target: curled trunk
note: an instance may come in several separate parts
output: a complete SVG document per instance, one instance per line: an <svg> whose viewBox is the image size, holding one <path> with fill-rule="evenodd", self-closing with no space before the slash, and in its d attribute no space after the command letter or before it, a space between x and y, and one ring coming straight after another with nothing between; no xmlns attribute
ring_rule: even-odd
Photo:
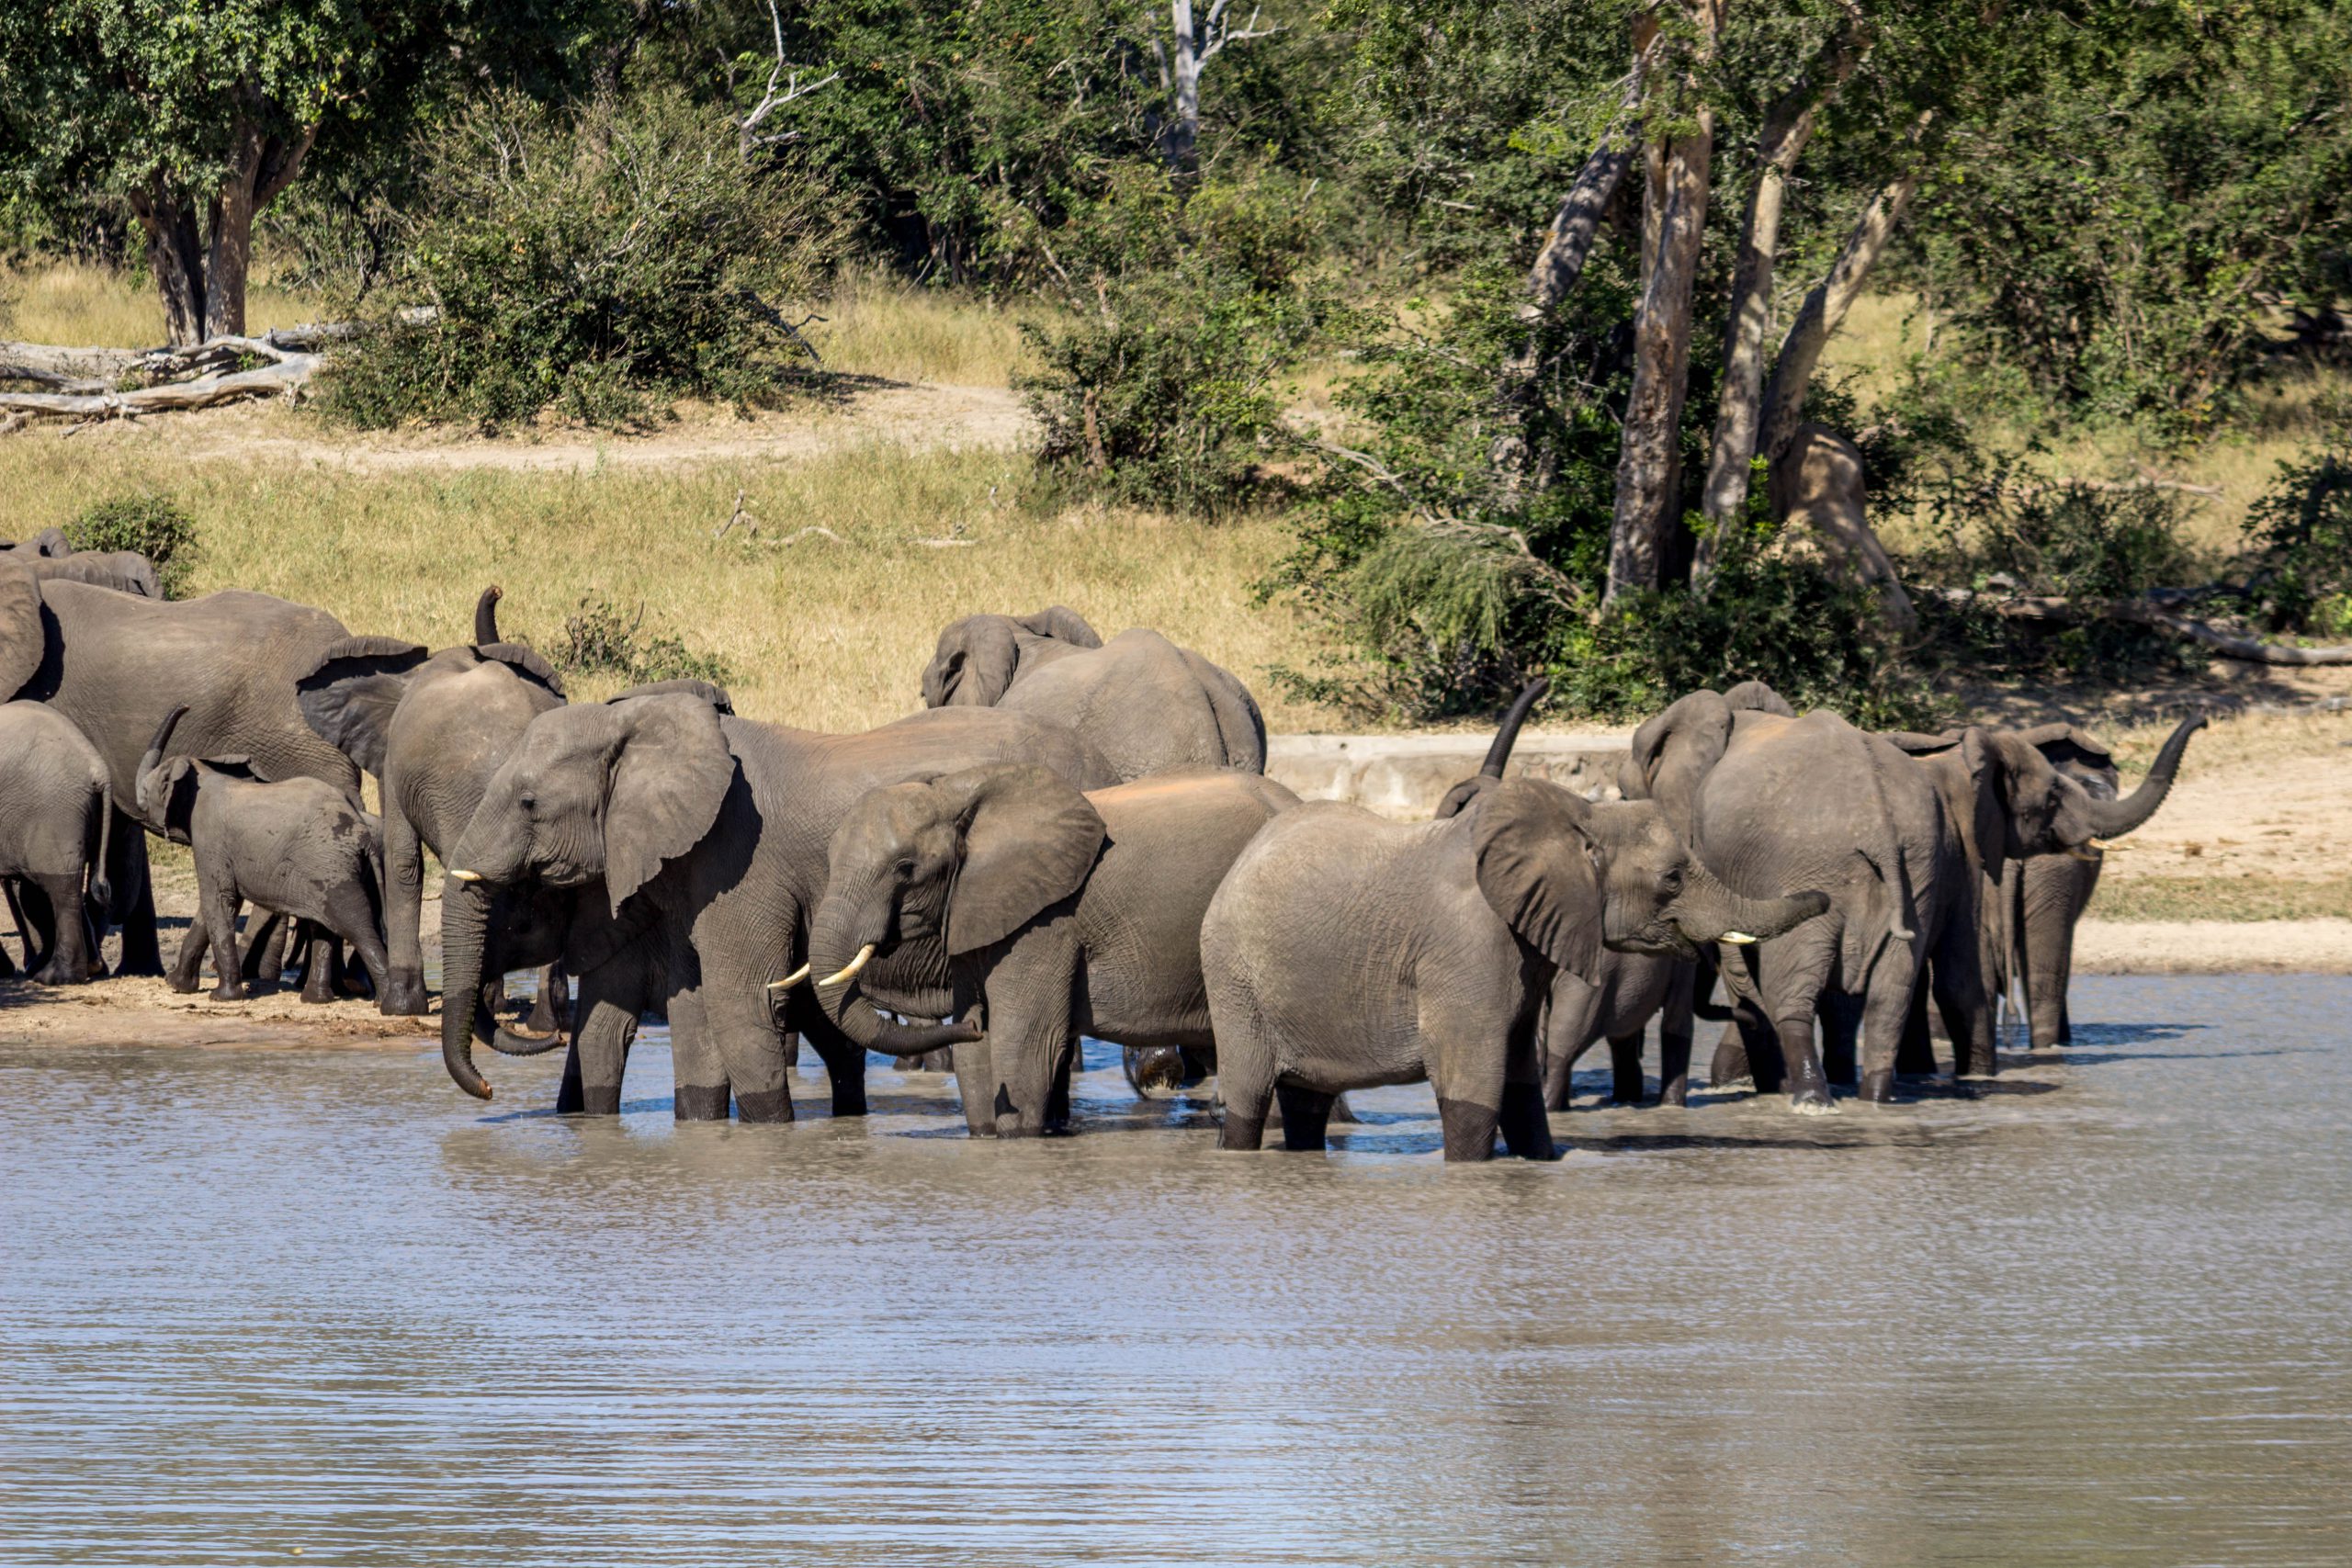
<svg viewBox="0 0 2352 1568"><path fill-rule="evenodd" d="M484 953L492 893L481 883L460 883L452 879L445 886L442 936L444 976L441 1029L445 1066L458 1088L484 1101L492 1098L492 1089L474 1065L471 1047L477 1034L491 1035L488 1021L481 1017Z"/></svg>
<svg viewBox="0 0 2352 1568"><path fill-rule="evenodd" d="M2167 739L2145 778L2131 795L2116 800L2090 799L2086 807L2096 836L2115 837L2137 829L2151 818L2169 793L2190 736L2204 726L2206 719L2201 714L2182 721Z"/></svg>
<svg viewBox="0 0 2352 1568"><path fill-rule="evenodd" d="M1678 929L1692 942L1704 946L1740 935L1760 941L1775 937L1828 910L1830 900L1822 891L1807 890L1778 898L1749 898L1721 883L1694 860L1687 866L1684 890L1668 910Z"/></svg>
<svg viewBox="0 0 2352 1568"><path fill-rule="evenodd" d="M956 1021L932 1025L906 1025L885 1018L866 1000L862 987L854 979L839 985L816 987L817 997L825 1012L848 1038L865 1049L897 1056L914 1056L956 1044L981 1040L982 1032L967 1022ZM811 976L837 974L868 943L853 929L854 919L840 901L829 898L820 908L812 929L808 957Z"/></svg>

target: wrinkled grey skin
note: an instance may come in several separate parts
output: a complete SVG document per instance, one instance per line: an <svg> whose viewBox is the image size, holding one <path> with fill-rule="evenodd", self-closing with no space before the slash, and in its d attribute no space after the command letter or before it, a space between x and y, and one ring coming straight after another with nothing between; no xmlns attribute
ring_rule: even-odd
<svg viewBox="0 0 2352 1568"><path fill-rule="evenodd" d="M1074 729L1109 761L1123 782L1180 766L1264 771L1266 746L1263 718L1248 689L1230 673L1153 631L1131 628L1105 643L1081 617L1058 604L1027 616L989 615L966 617L946 626L922 680L925 706L994 705L1035 715Z"/></svg>
<svg viewBox="0 0 2352 1568"><path fill-rule="evenodd" d="M136 551L104 552L81 551L61 558L39 558L28 563L36 579L40 581L65 581L97 586L153 600L164 598L156 570L150 558Z"/></svg>
<svg viewBox="0 0 2352 1568"><path fill-rule="evenodd" d="M62 558L75 553L75 547L62 529L52 526L42 530L30 540L0 542L0 554L21 559L50 559Z"/></svg>
<svg viewBox="0 0 2352 1568"><path fill-rule="evenodd" d="M356 790L359 774L347 757L309 729L297 706L294 681L346 631L327 613L266 595L231 591L186 601L157 601L78 582L37 581L20 562L0 558L0 696L45 702L70 718L107 761L115 809L135 819L138 762L163 716L177 704L189 708L176 736L183 751L195 756L243 755L264 779L311 777L344 790ZM116 820L107 871L123 931L122 974L162 973L143 837L129 819Z"/></svg>
<svg viewBox="0 0 2352 1568"><path fill-rule="evenodd" d="M109 897L104 873L111 821L110 782L104 760L69 719L45 705L13 701L0 705L0 879L6 879L26 951L26 970L41 985L82 985L101 970L96 942ZM47 915L27 908L26 885L38 891ZM0 975L11 970L4 949L0 949Z"/></svg>
<svg viewBox="0 0 2352 1568"><path fill-rule="evenodd" d="M859 801L831 838L829 889L813 922L809 963L820 980L847 966L865 945L899 961L898 971L948 988L947 1015L970 1019L976 1002L986 1043L957 1048L958 1080L971 1133L1021 1138L1059 1130L1068 1119L1068 1077L1081 1035L1141 1048L1215 1049L1200 964L1200 925L1208 902L1236 856L1266 822L1298 800L1286 787L1256 774L1188 770L1086 794L1034 764L996 764L876 790ZM902 1013L927 1011L928 996L866 984L864 974L817 992L836 1024L868 1048L889 1048L874 1008Z"/></svg>
<svg viewBox="0 0 2352 1568"><path fill-rule="evenodd" d="M311 728L381 782L387 877L386 936L391 976L379 1001L385 1014L424 1016L428 1010L420 932L424 852L428 849L445 863L479 805L485 786L533 718L565 703L561 679L534 649L500 639L494 613L500 592L493 584L477 601L474 642L428 653L424 647L381 637L351 637L332 645L297 682L300 708ZM543 975L539 987L547 1020L533 1020L541 1036L559 1027L553 976Z"/></svg>
<svg viewBox="0 0 2352 1568"><path fill-rule="evenodd" d="M1447 1160L1490 1159L1497 1131L1521 1157L1551 1157L1554 1149L1542 1100L1537 1011L1558 970L1595 977L1604 949L1685 955L1735 930L1767 938L1826 908L1819 893L1770 899L1740 899L1687 854L1655 804L1592 806L1556 785L1522 777L1498 783L1458 816L1422 826L1394 824L1351 805L1309 802L1276 817L1243 852L1211 902L1202 931L1203 955L1225 1105L1222 1148L1256 1149L1275 1097L1281 1097L1286 1148L1322 1148L1331 1097L1352 1088L1429 1079L1438 1097Z"/></svg>
<svg viewBox="0 0 2352 1568"><path fill-rule="evenodd" d="M215 1000L240 1000L245 996L238 949L237 919L243 901L317 924L356 949L379 990L388 976L380 934L379 830L355 791L301 776L271 783L253 777L243 758L198 760L173 749L186 708L175 708L159 725L140 761L136 798L141 820L150 829L193 848L200 905L169 982L176 991L194 990L205 948L213 948L220 979L211 995Z"/></svg>
<svg viewBox="0 0 2352 1568"><path fill-rule="evenodd" d="M2103 746L2064 723L2019 731L1972 728L1934 735L1890 735L1936 782L1956 831L1947 852L1966 868L1963 895L1951 913L1955 940L1966 933L1988 1006L1963 1035L1940 987L1936 996L1954 1041L1984 1039L1975 1050L1989 1051L1994 1021L1988 1003L2006 989L2020 949L2028 975L2040 973L2041 1006L2031 1012L2036 1047L2060 1043L2065 1033L2064 989L2071 964L2073 928L2097 883L2100 855L2089 840L2118 838L2146 823L2167 795L2190 738L2206 722L2200 715L2177 725L2146 777L2129 798L2118 798L2118 776ZM1928 1065L1925 1016L1919 1013L1909 1031L1905 1071ZM1936 975L1951 961L1939 949L1929 968ZM1956 1064L1968 1055L1956 1046Z"/></svg>
<svg viewBox="0 0 2352 1568"><path fill-rule="evenodd" d="M1702 691L1683 698L1637 730L1620 780L1625 794L1656 800L1709 867L1734 889L1757 894L1795 886L1821 888L1832 900L1830 912L1781 942L1721 953L1724 985L1773 1032L1794 1109L1811 1113L1834 1108L1829 1084L1814 1041L1814 1016L1823 1003L1858 1010L1868 1058L1860 1081L1864 1099L1891 1099L1894 1055L1927 948L1920 910L1936 908L1945 830L1941 806L1931 784L1900 750L1824 711L1792 718L1761 706L1735 709L1723 694ZM1776 1087L1770 1063L1750 1053L1759 1089Z"/></svg>
<svg viewBox="0 0 2352 1568"><path fill-rule="evenodd" d="M542 919L542 931L561 929L562 959L580 985L574 1057L558 1109L616 1112L627 1055L640 1012L662 1012L672 1024L676 1115L683 1120L723 1119L731 1102L742 1121L784 1122L795 1114L771 987L800 964L808 948L808 919L824 897L831 835L859 797L882 785L993 761L1035 761L1088 788L1110 782L1108 765L1069 731L1023 716L984 709L922 714L859 735L830 736L720 716L706 699L673 692L557 708L535 717L495 774L453 853L443 919L445 999L479 995L487 945L506 963L548 962L557 953L529 953L530 940L492 925L492 899L504 887L570 900L569 915ZM786 1022L817 1048L831 1073L835 1115L864 1113L864 1051L834 1027L804 983L786 994ZM489 1099L470 1050L482 1021L444 1000L444 1062L461 1089ZM874 965L873 982L917 998L922 1016L938 1017L949 1007L944 989L904 982L887 959ZM928 1042L926 1048L970 1035L955 1028Z"/></svg>

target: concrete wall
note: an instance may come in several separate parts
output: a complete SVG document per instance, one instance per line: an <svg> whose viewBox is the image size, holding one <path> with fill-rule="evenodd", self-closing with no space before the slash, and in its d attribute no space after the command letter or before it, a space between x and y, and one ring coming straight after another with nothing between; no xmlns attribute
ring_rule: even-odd
<svg viewBox="0 0 2352 1568"><path fill-rule="evenodd" d="M1278 735L1270 737L1267 773L1307 799L1347 799L1395 819L1426 819L1452 784L1476 773L1493 737L1474 732L1456 735ZM1521 734L1507 772L1548 779L1591 798L1614 798L1617 765L1630 739L1631 730Z"/></svg>

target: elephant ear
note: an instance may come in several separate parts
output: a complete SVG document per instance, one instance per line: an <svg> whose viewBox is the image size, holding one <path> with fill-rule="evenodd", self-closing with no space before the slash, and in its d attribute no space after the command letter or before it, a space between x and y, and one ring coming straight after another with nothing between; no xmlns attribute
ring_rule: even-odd
<svg viewBox="0 0 2352 1568"><path fill-rule="evenodd" d="M43 529L27 547L36 555L44 558L62 559L77 552L69 536L60 528L51 526Z"/></svg>
<svg viewBox="0 0 2352 1568"><path fill-rule="evenodd" d="M1102 639L1091 626L1075 612L1063 605L1053 605L1032 615L1015 618L1016 624L1036 635L1049 637L1080 649L1097 649L1102 646Z"/></svg>
<svg viewBox="0 0 2352 1568"><path fill-rule="evenodd" d="M1905 731L1878 732L1882 738L1907 754L1917 757L1932 756L1950 750L1962 741L1963 731L1947 730L1937 734Z"/></svg>
<svg viewBox="0 0 2352 1568"><path fill-rule="evenodd" d="M34 678L42 664L45 653L44 607L38 581L30 568L15 559L0 557L0 701L6 701Z"/></svg>
<svg viewBox="0 0 2352 1568"><path fill-rule="evenodd" d="M1589 980L1598 973L1603 933L1602 865L1589 804L1559 785L1521 776L1505 780L1487 792L1478 806L1473 829L1477 883L1487 901L1521 940L1569 973Z"/></svg>
<svg viewBox="0 0 2352 1568"><path fill-rule="evenodd" d="M943 631L933 658L923 675L923 698L926 707L955 705L995 705L1012 683L1018 663L1017 630L1022 628L1011 616L977 615L955 622Z"/></svg>
<svg viewBox="0 0 2352 1568"><path fill-rule="evenodd" d="M1752 679L1736 683L1724 694L1724 703L1735 711L1757 711L1792 718L1798 716L1786 700L1762 681Z"/></svg>
<svg viewBox="0 0 2352 1568"><path fill-rule="evenodd" d="M296 679L298 705L311 730L351 758L364 772L382 776L389 726L414 670L429 657L424 647L391 637L366 636L346 637L326 649L310 671Z"/></svg>
<svg viewBox="0 0 2352 1568"><path fill-rule="evenodd" d="M949 903L946 937L951 953L971 953L1002 941L1049 907L1082 887L1104 843L1107 828L1085 795L1050 771L1031 763L978 768L943 776L930 786L941 801L944 814L962 823L962 862Z"/></svg>
<svg viewBox="0 0 2352 1568"><path fill-rule="evenodd" d="M715 708L695 696L672 693L633 699L612 708L621 726L621 740L610 772L605 812L606 880L612 910L617 915L626 900L660 871L664 863L687 853L710 831L734 778L736 764Z"/></svg>
<svg viewBox="0 0 2352 1568"><path fill-rule="evenodd" d="M1500 784L1500 779L1482 773L1461 781L1453 785L1440 802L1433 814L1433 820L1445 820L1460 815Z"/></svg>
<svg viewBox="0 0 2352 1568"><path fill-rule="evenodd" d="M731 716L735 714L729 694L724 687L698 678L680 678L646 683L632 687L607 699L607 704L619 703L639 697L677 694L689 695L707 704L719 715Z"/></svg>
<svg viewBox="0 0 2352 1568"><path fill-rule="evenodd" d="M474 651L482 660L503 664L520 678L538 685L560 700L567 695L560 677L542 655L526 644L500 641L474 646Z"/></svg>
<svg viewBox="0 0 2352 1568"><path fill-rule="evenodd" d="M2052 763L2061 765L2069 763L2096 772L2114 769L2111 749L2086 731L2072 724L2061 721L2015 731L2019 739L2040 750Z"/></svg>
<svg viewBox="0 0 2352 1568"><path fill-rule="evenodd" d="M1621 769L1621 792L1627 799L1656 799L1664 807L1670 826L1687 845L1695 842L1693 820L1698 785L1724 755L1732 733L1735 711L1722 694L1703 688L1682 698L1636 729L1625 766Z"/></svg>

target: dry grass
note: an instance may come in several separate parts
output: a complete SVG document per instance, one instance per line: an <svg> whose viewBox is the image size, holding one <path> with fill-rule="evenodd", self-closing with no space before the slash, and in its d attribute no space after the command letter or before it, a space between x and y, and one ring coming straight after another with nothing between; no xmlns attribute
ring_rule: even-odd
<svg viewBox="0 0 2352 1568"><path fill-rule="evenodd" d="M671 636L726 661L741 712L825 730L860 728L910 712L940 626L960 615L1069 604L1106 631L1156 626L1232 669L1259 692L1276 728L1329 728L1320 712L1278 700L1265 676L1269 665L1313 659L1312 638L1283 609L1255 607L1249 592L1288 541L1272 517L1208 525L1135 513L1074 509L1042 514L1018 502L1028 471L1018 457L865 443L795 463L712 462L688 468L619 467L573 474L469 468L361 473L313 462L190 461L159 431L127 442L65 441L41 432L0 442L0 492L22 498L10 522L27 534L123 491L166 491L196 516L203 547L194 591L242 586L326 607L352 628L439 646L465 637L475 593L490 581L504 586L503 625L547 646L585 597L643 614L642 636ZM741 490L763 536L711 539ZM959 530L969 547L932 548L914 541ZM831 530L790 545L778 540L813 525ZM582 696L619 683L581 682Z"/></svg>
<svg viewBox="0 0 2352 1568"><path fill-rule="evenodd" d="M828 319L805 330L831 369L897 380L1004 387L1025 360L1020 328L1023 322L1046 320L1047 312L1029 307L1009 309L985 299L913 287L874 269L851 269L840 275L826 300L810 307Z"/></svg>
<svg viewBox="0 0 2352 1568"><path fill-rule="evenodd" d="M74 346L148 347L166 341L161 300L153 286L138 287L123 275L95 266L67 263L25 271L0 271L0 334L21 341ZM317 300L257 281L248 293L247 325L253 333L317 320Z"/></svg>
<svg viewBox="0 0 2352 1568"><path fill-rule="evenodd" d="M2098 479L2126 479L2150 474L2222 490L2219 497L2195 499L2187 520L2187 542L2208 556L2226 555L2240 547L2247 509L2271 482L2281 461L2304 457L2329 434L2321 407L2326 399L2352 396L2352 375L2326 367L2285 370L2255 392L2253 412L2232 429L2195 446L2160 448L2119 427L2053 436L2049 431L1995 428L1981 434L1996 448L2017 449L2036 435L2050 448L2038 466L2050 474ZM1825 376L1848 378L1865 411L1902 384L1913 357L1939 349L1942 328L1908 295L1886 294L1860 299L1824 355ZM1880 530L1898 549L1907 543L1907 518L1883 521Z"/></svg>

